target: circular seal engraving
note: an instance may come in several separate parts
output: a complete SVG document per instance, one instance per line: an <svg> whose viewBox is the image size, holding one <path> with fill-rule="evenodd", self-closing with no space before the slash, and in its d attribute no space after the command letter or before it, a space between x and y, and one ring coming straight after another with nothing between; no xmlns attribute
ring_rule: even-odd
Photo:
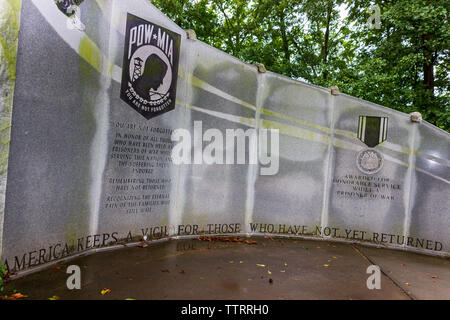
<svg viewBox="0 0 450 320"><path fill-rule="evenodd" d="M366 174L373 174L379 172L383 166L384 160L381 154L377 151L373 149L364 149L358 153L357 158L357 166L359 170Z"/></svg>

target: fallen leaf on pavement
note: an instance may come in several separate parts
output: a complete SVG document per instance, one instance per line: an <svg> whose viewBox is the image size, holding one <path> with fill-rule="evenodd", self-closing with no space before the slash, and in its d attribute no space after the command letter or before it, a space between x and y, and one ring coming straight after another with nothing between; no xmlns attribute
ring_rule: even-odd
<svg viewBox="0 0 450 320"><path fill-rule="evenodd" d="M49 300L59 300L59 297L58 296L54 296L48 299Z"/></svg>
<svg viewBox="0 0 450 320"><path fill-rule="evenodd" d="M327 264L322 265L325 267L329 267L329 265Z"/></svg>
<svg viewBox="0 0 450 320"><path fill-rule="evenodd" d="M263 264L255 264L260 267L265 267L265 265Z"/></svg>
<svg viewBox="0 0 450 320"><path fill-rule="evenodd" d="M14 293L16 294L12 294L10 297L14 299L26 298L29 297L20 293Z"/></svg>
<svg viewBox="0 0 450 320"><path fill-rule="evenodd" d="M160 271L163 272L169 273L171 272L167 269L162 270Z"/></svg>
<svg viewBox="0 0 450 320"><path fill-rule="evenodd" d="M410 286L410 283L407 282L403 283L407 286Z"/></svg>
<svg viewBox="0 0 450 320"><path fill-rule="evenodd" d="M111 293L111 290L106 288L105 288L101 290L101 294L104 295Z"/></svg>
<svg viewBox="0 0 450 320"><path fill-rule="evenodd" d="M185 274L185 271L184 270L180 270L179 273L181 274Z"/></svg>
<svg viewBox="0 0 450 320"><path fill-rule="evenodd" d="M434 278L432 279L435 279L439 277L434 275L430 277Z"/></svg>
<svg viewBox="0 0 450 320"><path fill-rule="evenodd" d="M269 270L268 269L268 274L272 274L273 273Z"/></svg>

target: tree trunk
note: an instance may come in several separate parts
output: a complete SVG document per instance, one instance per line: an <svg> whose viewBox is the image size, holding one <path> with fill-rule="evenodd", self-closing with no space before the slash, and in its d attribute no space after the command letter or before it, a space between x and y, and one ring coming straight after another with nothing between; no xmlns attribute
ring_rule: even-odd
<svg viewBox="0 0 450 320"><path fill-rule="evenodd" d="M431 51L429 47L426 43L427 41L431 41L432 37L432 36L428 34L423 36L425 50L424 54L425 60L423 67L424 78L424 82L425 88L429 91L432 96L434 96L434 70L433 57Z"/></svg>
<svg viewBox="0 0 450 320"><path fill-rule="evenodd" d="M283 44L284 53L285 59L288 65L290 65L290 58L291 56L289 48L289 44L286 31L285 19L285 15L283 11L281 11L279 15L280 23L280 30L282 38Z"/></svg>
<svg viewBox="0 0 450 320"><path fill-rule="evenodd" d="M326 67L328 60L329 40L330 30L330 26L332 10L332 2L328 2L327 13L327 19L326 28L322 53L323 55L323 62L325 69L323 73L323 80L327 81L328 74L328 70L327 72Z"/></svg>

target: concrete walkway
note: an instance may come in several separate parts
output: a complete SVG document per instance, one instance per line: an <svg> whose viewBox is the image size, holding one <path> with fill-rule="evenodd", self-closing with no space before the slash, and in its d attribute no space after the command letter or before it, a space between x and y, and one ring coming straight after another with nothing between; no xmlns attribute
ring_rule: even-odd
<svg viewBox="0 0 450 320"><path fill-rule="evenodd" d="M81 290L68 290L66 286L67 275L66 270L68 265L60 265L8 282L5 287L9 295L14 290L28 296L28 299L47 299L55 296L60 299L230 299L437 299L450 299L450 260L411 253L338 243L317 241L258 238L244 238L250 243L215 241L185 240L156 243L144 248L136 247L95 254L79 258L70 262L81 267ZM370 264L381 266L381 290L369 290L365 284L370 275L365 272ZM109 293L101 294L102 289L110 289Z"/></svg>

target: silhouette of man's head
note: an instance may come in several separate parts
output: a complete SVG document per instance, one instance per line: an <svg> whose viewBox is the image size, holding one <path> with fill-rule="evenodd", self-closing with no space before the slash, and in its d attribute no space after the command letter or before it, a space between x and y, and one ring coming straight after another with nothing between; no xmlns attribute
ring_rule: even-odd
<svg viewBox="0 0 450 320"><path fill-rule="evenodd" d="M167 72L168 67L160 57L155 54L151 54L146 60L143 73L135 82L135 88L138 94L145 99L150 100L150 91L151 89L155 91L160 87Z"/></svg>

